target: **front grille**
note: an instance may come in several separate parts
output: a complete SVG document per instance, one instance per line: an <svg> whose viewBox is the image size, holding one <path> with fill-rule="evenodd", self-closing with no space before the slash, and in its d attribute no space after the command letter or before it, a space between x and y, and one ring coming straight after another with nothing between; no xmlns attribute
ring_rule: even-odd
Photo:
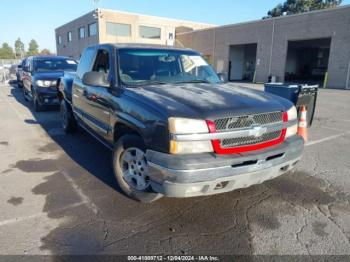
<svg viewBox="0 0 350 262"><path fill-rule="evenodd" d="M243 116L233 117L218 119L214 121L216 127L216 131L219 132L223 132L232 131L235 129L244 128L248 128L257 125L261 126L276 123L282 123L283 119L283 113L281 112L273 112L271 113L266 113L251 115L247 115Z"/></svg>
<svg viewBox="0 0 350 262"><path fill-rule="evenodd" d="M272 141L278 139L281 135L282 131L280 130L278 131L274 131L267 133L263 134L262 136L258 137L257 138L253 136L236 138L226 139L221 140L221 147L224 148L228 148L240 146L245 146L257 144L265 142Z"/></svg>
<svg viewBox="0 0 350 262"><path fill-rule="evenodd" d="M283 112L272 112L270 113L266 113L233 117L218 119L214 121L216 128L216 132L225 132L239 130L237 129L252 128L258 126L264 127L273 124L283 123ZM262 143L276 140L281 137L282 133L281 129L276 130L276 129L270 129L264 134L258 137L253 136L249 136L236 138L224 139L220 141L221 148L225 149L235 147L248 146Z"/></svg>

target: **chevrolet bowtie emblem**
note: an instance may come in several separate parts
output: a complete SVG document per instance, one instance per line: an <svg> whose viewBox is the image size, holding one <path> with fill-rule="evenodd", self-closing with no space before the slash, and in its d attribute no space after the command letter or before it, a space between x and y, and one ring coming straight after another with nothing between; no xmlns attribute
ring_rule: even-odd
<svg viewBox="0 0 350 262"><path fill-rule="evenodd" d="M262 136L262 135L266 133L267 129L268 128L262 127L254 127L252 131L252 135L256 138L258 138Z"/></svg>

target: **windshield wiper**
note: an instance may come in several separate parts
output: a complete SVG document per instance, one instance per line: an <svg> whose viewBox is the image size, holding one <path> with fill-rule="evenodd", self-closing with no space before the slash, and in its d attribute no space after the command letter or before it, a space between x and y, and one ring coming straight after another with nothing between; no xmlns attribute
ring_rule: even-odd
<svg viewBox="0 0 350 262"><path fill-rule="evenodd" d="M168 84L168 83L160 81L151 81L146 84L157 85L164 85Z"/></svg>
<svg viewBox="0 0 350 262"><path fill-rule="evenodd" d="M177 84L190 83L210 83L208 84L212 83L204 79L193 79L195 80L190 80L179 82L177 82Z"/></svg>

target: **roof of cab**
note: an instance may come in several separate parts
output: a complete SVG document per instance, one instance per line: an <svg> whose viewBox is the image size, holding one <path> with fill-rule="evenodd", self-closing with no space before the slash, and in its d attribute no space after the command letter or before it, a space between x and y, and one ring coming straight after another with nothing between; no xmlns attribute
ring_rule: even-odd
<svg viewBox="0 0 350 262"><path fill-rule="evenodd" d="M110 45L116 48L117 49L133 48L146 49L144 48L151 49L156 49L173 50L179 50L188 51L192 51L197 52L194 50L189 48L181 47L168 46L164 45L146 44L125 43L122 44L117 43L119 44L101 44L104 45Z"/></svg>
<svg viewBox="0 0 350 262"><path fill-rule="evenodd" d="M71 58L66 56L62 56L48 55L34 55L36 56L31 56L27 58L38 59L67 59L74 60L74 58Z"/></svg>

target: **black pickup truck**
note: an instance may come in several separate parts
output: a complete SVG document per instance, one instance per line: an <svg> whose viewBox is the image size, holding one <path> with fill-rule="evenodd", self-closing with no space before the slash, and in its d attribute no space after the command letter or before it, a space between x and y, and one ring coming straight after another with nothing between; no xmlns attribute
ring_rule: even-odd
<svg viewBox="0 0 350 262"><path fill-rule="evenodd" d="M89 47L83 53L75 76L62 77L59 82L62 126L67 133L75 131L76 127L80 126L113 151L113 170L121 189L130 197L145 202L153 201L161 196L176 197L188 197L208 195L226 192L264 182L290 171L300 160L304 145L303 139L297 135L297 112L292 103L282 98L262 92L224 83L198 52L188 49L154 46L105 44Z"/></svg>

